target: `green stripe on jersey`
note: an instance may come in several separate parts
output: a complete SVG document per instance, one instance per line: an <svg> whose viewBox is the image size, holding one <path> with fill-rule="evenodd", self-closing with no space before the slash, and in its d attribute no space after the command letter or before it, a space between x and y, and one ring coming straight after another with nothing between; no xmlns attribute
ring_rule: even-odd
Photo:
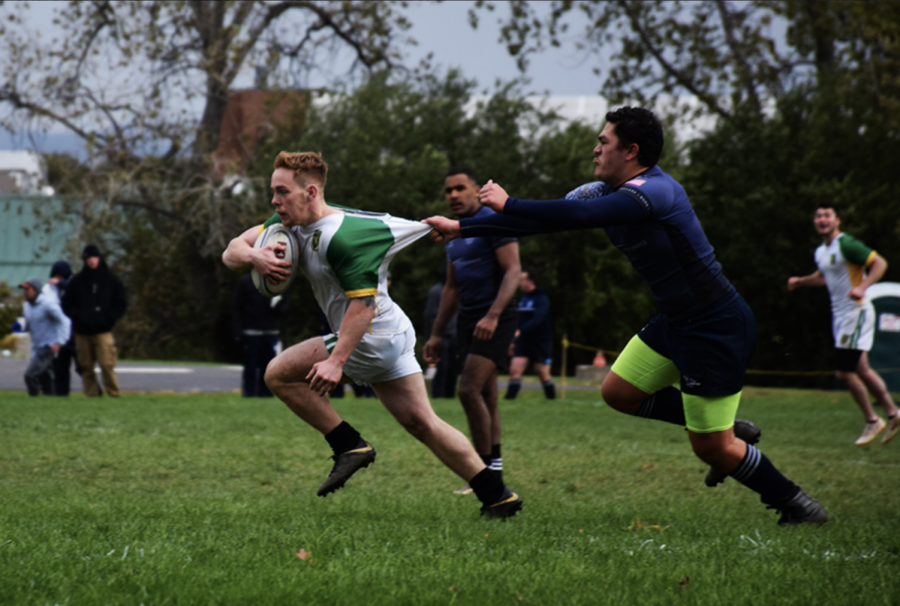
<svg viewBox="0 0 900 606"><path fill-rule="evenodd" d="M845 233L841 235L838 241L841 253L846 260L861 267L867 267L871 255L874 251L863 243L855 238Z"/></svg>
<svg viewBox="0 0 900 606"><path fill-rule="evenodd" d="M378 288L378 276L380 265L396 240L389 226L380 220L349 215L344 216L341 224L332 238L326 253L327 259L345 292Z"/></svg>
<svg viewBox="0 0 900 606"><path fill-rule="evenodd" d="M275 224L281 224L282 222L280 216L276 213L269 217L263 225L263 230Z"/></svg>

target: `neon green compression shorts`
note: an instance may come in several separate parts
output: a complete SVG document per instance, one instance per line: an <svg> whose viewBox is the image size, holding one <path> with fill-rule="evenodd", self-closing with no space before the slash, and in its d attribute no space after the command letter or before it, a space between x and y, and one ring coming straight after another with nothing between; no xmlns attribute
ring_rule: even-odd
<svg viewBox="0 0 900 606"><path fill-rule="evenodd" d="M680 381L680 373L673 361L659 354L643 342L638 336L634 336L610 369L623 379L648 394L652 394ZM689 430L698 433L708 433L727 430L733 426L741 396L741 392L724 396L708 397L682 393L686 424Z"/></svg>

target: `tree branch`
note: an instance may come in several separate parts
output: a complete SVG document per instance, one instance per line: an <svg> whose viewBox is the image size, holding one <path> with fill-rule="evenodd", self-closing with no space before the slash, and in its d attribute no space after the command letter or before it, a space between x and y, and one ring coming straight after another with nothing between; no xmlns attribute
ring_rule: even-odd
<svg viewBox="0 0 900 606"><path fill-rule="evenodd" d="M734 30L734 20L725 0L715 0L716 5L723 25L726 41L735 62L737 74L743 88L747 95L752 111L757 114L760 112L761 105L748 61L736 37Z"/></svg>
<svg viewBox="0 0 900 606"><path fill-rule="evenodd" d="M657 48L640 22L632 2L625 0L618 0L618 4L624 9L633 29L640 37L645 46L662 68L682 86L694 95L715 113L726 119L730 120L734 117L721 107L713 96L698 89L693 82L666 60L659 48Z"/></svg>

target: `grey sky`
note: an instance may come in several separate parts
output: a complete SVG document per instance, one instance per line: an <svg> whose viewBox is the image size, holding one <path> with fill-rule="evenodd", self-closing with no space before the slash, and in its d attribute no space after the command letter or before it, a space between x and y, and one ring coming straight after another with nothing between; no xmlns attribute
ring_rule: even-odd
<svg viewBox="0 0 900 606"><path fill-rule="evenodd" d="M408 14L413 25L411 36L419 41L419 46L411 53L417 58L433 52L435 62L445 67L459 67L466 77L476 79L481 86L492 86L496 78L509 80L520 75L514 60L499 41L498 17L506 17L508 13L506 2L497 2L498 9L493 13L481 10L478 30L472 30L467 21L467 11L475 3L458 1L437 4L421 3L411 7ZM597 57L586 57L585 51L576 51L573 37L586 23L570 20L570 41L559 48L550 48L531 58L528 76L532 81L529 89L540 94L546 91L555 96L596 95L600 88L600 78L591 72Z"/></svg>
<svg viewBox="0 0 900 606"><path fill-rule="evenodd" d="M481 90L493 89L496 79L507 81L521 76L513 59L499 41L498 18L508 14L505 2L497 2L498 10L492 13L482 10L479 28L474 31L468 23L467 12L474 2L412 2L406 14L413 26L408 35L418 41L418 46L405 48L409 66L414 66L429 53L433 53L432 64L443 69L458 68L466 78L476 79ZM576 50L573 41L560 48L551 49L532 57L528 77L532 80L525 91L535 93L548 92L555 96L595 95L600 87L599 78L591 72L597 57L587 57L585 52ZM42 39L47 42L56 32L51 23L54 9L66 2L31 2L27 10L21 9L19 3L6 2L0 11L22 10L28 27L38 30ZM12 137L0 128L0 149L31 149L31 142L22 136ZM52 133L42 136L40 146L43 150L72 151L66 142L68 136L60 137ZM236 82L236 86L252 86L252 79L246 75ZM573 23L572 31L580 31L584 23ZM322 87L325 83L312 80L309 85Z"/></svg>

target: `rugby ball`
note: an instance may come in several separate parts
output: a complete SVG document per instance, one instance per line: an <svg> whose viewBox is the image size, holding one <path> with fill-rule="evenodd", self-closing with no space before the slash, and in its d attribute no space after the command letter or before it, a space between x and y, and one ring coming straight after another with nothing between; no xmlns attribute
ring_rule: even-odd
<svg viewBox="0 0 900 606"><path fill-rule="evenodd" d="M251 277L254 285L260 293L267 297L274 297L284 292L293 281L298 271L299 251L299 242L290 229L281 224L274 224L263 230L258 237L254 245L257 249L262 248L271 243L285 242L286 247L282 257L291 263L291 275L289 279L279 283L275 283L263 278L254 267L251 271Z"/></svg>

